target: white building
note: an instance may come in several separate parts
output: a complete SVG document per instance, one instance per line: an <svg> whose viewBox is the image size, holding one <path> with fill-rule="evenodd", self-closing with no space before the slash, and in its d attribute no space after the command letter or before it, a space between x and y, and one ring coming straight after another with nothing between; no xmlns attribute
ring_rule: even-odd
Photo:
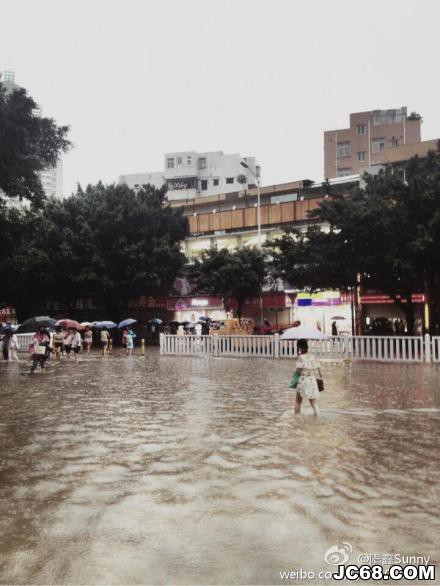
<svg viewBox="0 0 440 586"><path fill-rule="evenodd" d="M193 151L166 153L164 157L164 172L132 174L119 176L119 183L124 183L133 188L138 189L149 183L156 187L167 186L167 196L169 201L193 199L197 197L209 196L239 191L256 185L256 177L259 177L260 169L257 165L255 157L243 157L238 154L226 155L220 151L198 153ZM241 165L241 161L246 162L247 168Z"/></svg>

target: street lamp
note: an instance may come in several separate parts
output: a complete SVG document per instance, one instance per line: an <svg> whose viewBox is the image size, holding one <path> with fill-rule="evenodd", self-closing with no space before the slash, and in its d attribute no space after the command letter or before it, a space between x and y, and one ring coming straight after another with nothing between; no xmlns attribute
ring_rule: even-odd
<svg viewBox="0 0 440 586"><path fill-rule="evenodd" d="M259 175L252 170L246 162L242 160L240 163L241 166L249 170L251 174L255 177L257 186L257 220L258 242L258 247L261 248L261 218L260 195L260 179Z"/></svg>
<svg viewBox="0 0 440 586"><path fill-rule="evenodd" d="M252 170L244 160L240 161L240 165L250 171L255 178L257 186L257 219L258 241L258 248L262 249L261 248L261 217L260 194L260 179L259 175ZM262 292L260 295L259 304L261 328L263 326L264 318L263 303Z"/></svg>

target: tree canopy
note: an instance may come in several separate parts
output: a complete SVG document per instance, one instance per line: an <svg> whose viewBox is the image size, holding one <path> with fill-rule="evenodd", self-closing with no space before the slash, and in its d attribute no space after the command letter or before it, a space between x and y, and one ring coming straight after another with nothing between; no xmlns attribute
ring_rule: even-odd
<svg viewBox="0 0 440 586"><path fill-rule="evenodd" d="M411 299L412 294L423 292L427 295L432 311L433 323L439 323L440 295L440 266L437 261L440 251L440 159L437 153L431 151L426 158L413 157L403 168L397 169L389 166L375 175L365 175L365 187L356 189L351 195L334 195L323 201L318 209L311 215L324 229L314 226L309 228L306 233L293 232L287 233L279 240L269 245L272 250L272 269L275 275L283 277L296 287L312 289L323 288L347 288L360 282L363 288L376 289L390 296L406 314L409 332L413 332L414 318L414 308Z"/></svg>
<svg viewBox="0 0 440 586"><path fill-rule="evenodd" d="M35 101L22 88L7 94L4 86L0 82L0 188L3 196L24 199L39 205L44 197L44 193L39 174L42 170L55 166L61 152L67 150L71 145L67 138L68 126L58 126L52 118L42 117L38 114L38 107Z"/></svg>
<svg viewBox="0 0 440 586"><path fill-rule="evenodd" d="M112 316L117 317L130 299L142 295L164 295L170 291L175 278L183 269L186 260L179 245L188 232L187 221L178 210L163 206L165 190L157 190L150 186L136 193L124 185L105 185L98 183L64 200L48 199L40 210L7 210L3 215L5 245L9 253L0 264L0 276L4 285L2 289L2 301L14 304L21 317L43 307L47 300L59 302L70 316L74 315L76 299L93 298L102 303Z"/></svg>
<svg viewBox="0 0 440 586"><path fill-rule="evenodd" d="M237 315L241 318L245 301L249 298L260 294L266 277L266 253L254 248L242 247L231 252L225 248L221 249L213 248L203 251L200 259L195 259L188 269L190 278L194 280L198 291L223 296L227 304L230 304L231 300L235 299L238 305Z"/></svg>

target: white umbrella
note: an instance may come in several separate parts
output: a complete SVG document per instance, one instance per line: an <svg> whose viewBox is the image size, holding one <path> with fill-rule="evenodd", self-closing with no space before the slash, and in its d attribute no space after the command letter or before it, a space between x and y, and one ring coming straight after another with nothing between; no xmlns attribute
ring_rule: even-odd
<svg viewBox="0 0 440 586"><path fill-rule="evenodd" d="M326 339L327 337L323 332L311 326L300 326L287 329L280 337L280 339L289 339L291 340L296 339L317 340L322 339Z"/></svg>

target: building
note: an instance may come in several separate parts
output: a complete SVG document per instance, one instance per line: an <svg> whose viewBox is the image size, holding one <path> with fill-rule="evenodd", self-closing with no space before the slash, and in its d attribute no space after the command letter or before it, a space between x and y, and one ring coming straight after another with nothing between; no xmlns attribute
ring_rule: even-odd
<svg viewBox="0 0 440 586"><path fill-rule="evenodd" d="M410 150L421 144L421 116L415 113L408 116L406 106L399 109L377 110L350 114L350 127L346 129L328 131L324 132L324 178L333 178L360 174L372 166L393 161L396 157L395 151L404 150L400 155L400 160L406 160L415 153Z"/></svg>
<svg viewBox="0 0 440 586"><path fill-rule="evenodd" d="M260 237L258 227L258 193L255 187L249 189L209 196L200 196L192 199L171 201L167 205L181 208L189 223L189 234L184 243L184 250L189 259L195 257L211 247L234 249L241 246L259 246L282 235L285 228L295 228L305 230L316 221L308 216L327 196L324 187L309 180L301 180L287 183L260 187ZM288 325L299 319L303 324L318 325L327 333L331 333L331 320L336 314L344 318L338 325L342 331L351 332L352 309L349 297L336 291L323 291L313 294L302 293L295 289L286 289L284 283L278 283L276 287L266 287L261 297L249 299L244 308L245 316L253 318L257 326L268 320L271 326ZM178 284L179 290L165 302L168 311L174 311L174 319L192 321L202 315L217 319L225 319L227 309L236 310L234 306L226 308L221 297L191 295L191 285L186 282ZM359 176L355 179L344 178L331 181L333 188L347 193L359 184Z"/></svg>
<svg viewBox="0 0 440 586"><path fill-rule="evenodd" d="M63 166L62 161L63 160L59 159L55 167L45 169L44 171L40 172L40 177L43 189L47 197L55 197L63 200Z"/></svg>
<svg viewBox="0 0 440 586"><path fill-rule="evenodd" d="M39 173L40 178L44 192L47 197L52 197L63 198L63 167L61 157L55 167L45 169ZM15 73L11 71L5 71L0 75L0 79L7 95L17 90L22 89L15 81ZM8 201L8 205L25 205L25 203L13 198ZM42 110L41 106L37 106L34 111L34 116L42 116Z"/></svg>
<svg viewBox="0 0 440 586"><path fill-rule="evenodd" d="M169 201L180 201L229 193L255 186L260 175L260 170L254 157L242 157L238 154L225 154L220 151L198 153L194 151L166 153L164 157L164 170L160 172L119 175L119 183L124 183L135 189L139 189L148 184L158 188L167 185L167 197ZM241 165L241 161L246 162L247 168Z"/></svg>

